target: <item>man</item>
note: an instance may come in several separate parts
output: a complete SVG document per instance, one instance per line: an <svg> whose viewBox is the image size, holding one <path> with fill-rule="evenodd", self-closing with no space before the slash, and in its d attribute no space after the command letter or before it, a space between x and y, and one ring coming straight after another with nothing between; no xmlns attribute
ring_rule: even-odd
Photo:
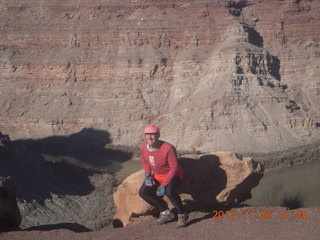
<svg viewBox="0 0 320 240"><path fill-rule="evenodd" d="M140 197L160 211L159 219L155 222L158 224L163 224L170 221L174 218L174 214L168 209L166 202L162 199L165 194L177 210L178 214L178 218L177 227L185 227L188 216L184 211L181 199L177 192L177 187L181 184L183 176L183 170L178 164L176 153L176 149L169 143L159 140L160 134L159 128L154 125L149 125L144 129L145 141L140 145L141 159L145 172L145 180L139 192Z"/></svg>

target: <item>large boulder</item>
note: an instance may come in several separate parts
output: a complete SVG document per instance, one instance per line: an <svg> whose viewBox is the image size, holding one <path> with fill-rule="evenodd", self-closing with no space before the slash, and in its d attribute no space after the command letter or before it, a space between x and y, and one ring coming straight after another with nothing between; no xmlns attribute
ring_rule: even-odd
<svg viewBox="0 0 320 240"><path fill-rule="evenodd" d="M17 202L16 196L13 190L4 188L0 186L0 227L17 227L20 225L22 218L21 220L21 215L18 207Z"/></svg>
<svg viewBox="0 0 320 240"><path fill-rule="evenodd" d="M182 184L179 189L179 192L184 204L185 208L189 210L201 210L236 206L247 199L251 197L251 189L258 184L263 175L264 169L262 165L256 161L248 157L244 157L228 152L217 152L213 153L198 155L186 155L179 158L179 161L185 172L185 177ZM144 171L141 170L127 177L118 188L113 196L116 208L116 212L115 219L125 225L135 218L153 213L154 209L138 196L138 192L144 179ZM172 207L171 203L165 198L169 207Z"/></svg>

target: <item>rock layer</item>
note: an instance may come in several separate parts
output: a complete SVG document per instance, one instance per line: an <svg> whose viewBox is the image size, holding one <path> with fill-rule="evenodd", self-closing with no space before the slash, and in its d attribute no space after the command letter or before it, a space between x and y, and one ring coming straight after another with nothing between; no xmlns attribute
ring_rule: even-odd
<svg viewBox="0 0 320 240"><path fill-rule="evenodd" d="M185 176L181 186L178 188L186 210L198 210L237 206L242 202L251 197L250 190L258 184L263 175L264 169L259 163L248 157L244 157L226 152L218 152L214 153L199 155L187 155L178 159L185 172ZM125 225L135 218L154 213L156 211L138 195L140 187L144 180L144 170L140 170L126 178L119 186L113 196L116 209L115 221L119 220ZM165 197L169 207L173 207L169 200Z"/></svg>
<svg viewBox="0 0 320 240"><path fill-rule="evenodd" d="M69 135L87 127L108 131L114 144L133 145L139 144L143 127L150 122L158 124L162 129L162 136L181 150L194 149L206 152L220 149L236 152L269 152L307 144L319 140L320 112L320 84L319 80L320 32L319 1L312 0L230 1L146 1L142 0L125 2L96 0L88 2L80 0L68 1L42 1L34 0L23 2L1 0L0 5L0 72L0 129L5 133L10 133L12 138L41 138L51 135Z"/></svg>

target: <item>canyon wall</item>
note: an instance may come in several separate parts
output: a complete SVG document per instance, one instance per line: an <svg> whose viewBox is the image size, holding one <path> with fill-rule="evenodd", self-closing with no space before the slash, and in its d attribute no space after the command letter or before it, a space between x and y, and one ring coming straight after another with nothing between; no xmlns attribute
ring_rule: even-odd
<svg viewBox="0 0 320 240"><path fill-rule="evenodd" d="M84 127L107 131L113 144L136 146L141 140L143 127L150 122L160 125L162 139L170 141L180 150L251 152L269 152L312 143L320 139L320 2L316 0L250 0L246 1L198 0L133 0L127 1L41 0L19 1L0 0L0 130L14 139L29 138L36 139L54 135L68 135L80 132Z"/></svg>

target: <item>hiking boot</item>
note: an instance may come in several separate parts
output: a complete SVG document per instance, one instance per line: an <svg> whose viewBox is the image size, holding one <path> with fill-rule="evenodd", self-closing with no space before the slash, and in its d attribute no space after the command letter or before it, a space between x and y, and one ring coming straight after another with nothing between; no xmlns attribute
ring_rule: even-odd
<svg viewBox="0 0 320 240"><path fill-rule="evenodd" d="M156 224L161 225L170 221L173 219L174 219L174 215L173 213L169 211L169 213L167 214L160 213L159 219L156 221L155 222Z"/></svg>
<svg viewBox="0 0 320 240"><path fill-rule="evenodd" d="M182 214L178 214L178 219L176 227L178 228L185 227L188 219L188 214L186 213Z"/></svg>

